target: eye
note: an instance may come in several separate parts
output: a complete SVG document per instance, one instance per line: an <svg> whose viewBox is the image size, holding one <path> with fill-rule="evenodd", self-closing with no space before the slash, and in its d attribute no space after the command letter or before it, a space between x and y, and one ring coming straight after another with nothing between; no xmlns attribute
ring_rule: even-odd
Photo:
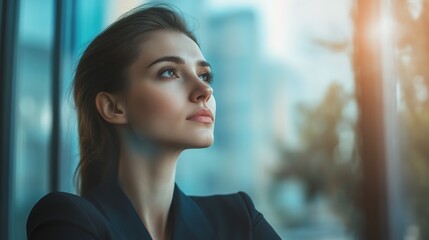
<svg viewBox="0 0 429 240"><path fill-rule="evenodd" d="M161 70L159 74L161 76L159 77L168 78L174 78L178 77L178 76L175 69L170 67L170 68L165 69Z"/></svg>
<svg viewBox="0 0 429 240"><path fill-rule="evenodd" d="M212 84L214 75L213 74L212 72L209 72L201 74L200 73L199 78L203 81L209 83L207 84Z"/></svg>

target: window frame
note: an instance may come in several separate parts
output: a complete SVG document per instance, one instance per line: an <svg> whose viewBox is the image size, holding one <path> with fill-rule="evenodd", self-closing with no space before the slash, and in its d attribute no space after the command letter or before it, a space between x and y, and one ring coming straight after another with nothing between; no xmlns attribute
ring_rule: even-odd
<svg viewBox="0 0 429 240"><path fill-rule="evenodd" d="M12 204L10 197L12 192L11 186L12 186L13 169L12 164L12 151L14 144L14 136L13 131L14 127L14 123L13 119L15 106L14 101L14 91L15 63L16 51L17 29L19 16L19 0L2 0L0 3L1 18L0 27L0 87L1 94L0 111L0 139L1 144L0 149L0 194L0 239L8 239L10 235L10 208Z"/></svg>

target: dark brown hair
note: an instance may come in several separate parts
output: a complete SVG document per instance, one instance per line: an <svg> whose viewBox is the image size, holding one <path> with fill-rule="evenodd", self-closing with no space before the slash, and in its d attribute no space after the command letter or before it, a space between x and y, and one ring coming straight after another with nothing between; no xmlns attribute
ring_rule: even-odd
<svg viewBox="0 0 429 240"><path fill-rule="evenodd" d="M139 51L139 45L143 42L145 37L155 31L164 29L182 32L198 44L194 36L187 26L182 16L170 6L164 5L144 5L134 9L124 15L97 36L87 47L78 63L73 84L73 94L77 112L80 154L80 160L76 173L78 177L77 183L79 191L82 196L88 195L92 188L102 183L108 176L116 176L120 149L119 140L113 125L105 121L98 112L95 103L96 95L100 92L118 93L126 87L127 81L127 72L129 67L136 59L139 54L145 54Z"/></svg>

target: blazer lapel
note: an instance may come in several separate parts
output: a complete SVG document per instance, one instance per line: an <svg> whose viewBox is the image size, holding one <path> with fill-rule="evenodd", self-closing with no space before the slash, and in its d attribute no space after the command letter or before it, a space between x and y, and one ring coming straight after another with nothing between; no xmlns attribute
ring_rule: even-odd
<svg viewBox="0 0 429 240"><path fill-rule="evenodd" d="M130 201L115 180L109 180L108 182L96 188L88 198L106 217L110 224L110 228L115 237L112 239L147 240L152 240L152 239Z"/></svg>
<svg viewBox="0 0 429 240"><path fill-rule="evenodd" d="M191 240L198 240L202 239L206 240L210 240L214 238L214 232L212 228L201 209L199 207L193 200L182 192L176 184L175 189L172 206L172 210L171 215L174 222L173 240L184 240L182 239Z"/></svg>
<svg viewBox="0 0 429 240"><path fill-rule="evenodd" d="M110 224L110 228L116 239L126 239L132 240L136 239L143 240L151 240L151 237L130 201L118 184L116 180L110 180L98 187L92 192L88 198L105 216L108 220ZM182 192L176 184L174 191L173 199L170 212L173 229L173 240L210 240L214 238L214 232L204 214L197 204L189 197Z"/></svg>

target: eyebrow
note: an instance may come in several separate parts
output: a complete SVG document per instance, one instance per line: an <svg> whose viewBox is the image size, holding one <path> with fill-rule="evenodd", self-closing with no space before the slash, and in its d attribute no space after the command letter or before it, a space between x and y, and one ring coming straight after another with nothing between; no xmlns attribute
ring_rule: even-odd
<svg viewBox="0 0 429 240"><path fill-rule="evenodd" d="M146 69L147 69L153 65L162 62L173 62L179 64L184 64L185 62L186 61L182 58L177 56L166 56L157 59L148 65ZM196 61L198 66L207 67L211 67L211 66L208 62L203 60Z"/></svg>

